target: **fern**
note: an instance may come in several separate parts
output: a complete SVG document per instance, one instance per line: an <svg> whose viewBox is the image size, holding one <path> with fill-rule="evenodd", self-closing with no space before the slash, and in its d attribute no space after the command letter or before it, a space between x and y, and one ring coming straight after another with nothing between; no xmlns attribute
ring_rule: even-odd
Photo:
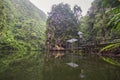
<svg viewBox="0 0 120 80"><path fill-rule="evenodd" d="M116 31L120 31L120 25L119 27L120 23L120 10L117 6L116 8L114 8L110 10L106 11L106 14L110 14L115 15L111 17L110 15L109 18L110 20L107 24L108 27L112 25L112 29L115 29Z"/></svg>
<svg viewBox="0 0 120 80"><path fill-rule="evenodd" d="M107 46L106 46L100 50L100 52L105 51L112 50L117 48L120 47L120 41L119 43L111 44Z"/></svg>

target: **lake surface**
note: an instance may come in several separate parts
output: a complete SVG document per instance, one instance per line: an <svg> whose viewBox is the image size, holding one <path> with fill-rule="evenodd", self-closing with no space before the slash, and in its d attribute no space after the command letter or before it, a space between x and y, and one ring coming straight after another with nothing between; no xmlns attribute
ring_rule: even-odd
<svg viewBox="0 0 120 80"><path fill-rule="evenodd" d="M89 54L85 55L74 52L75 53L69 52L50 52L46 54L48 55L44 55L43 56L44 52L26 52L28 53L22 52L7 52L3 53L8 55L6 56L2 56L3 52L0 52L0 80L120 80L120 68L119 66L110 64L105 61L100 57L97 56L93 54L94 55ZM57 54L68 54L63 56L58 56L56 57ZM70 64L70 65L68 64L69 62ZM76 65L78 66L75 66Z"/></svg>

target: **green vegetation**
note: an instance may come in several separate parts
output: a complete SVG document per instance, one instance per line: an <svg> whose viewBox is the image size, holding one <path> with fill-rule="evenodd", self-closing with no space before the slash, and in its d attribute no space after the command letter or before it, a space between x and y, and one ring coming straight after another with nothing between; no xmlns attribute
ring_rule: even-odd
<svg viewBox="0 0 120 80"><path fill-rule="evenodd" d="M42 73L43 59L42 53L44 48L45 40L45 35L46 27L45 23L46 19L46 15L42 11L37 8L28 0L0 0L0 80L9 80L13 79L14 80L31 80L42 79L42 75L38 75ZM42 52L29 52L32 50L39 50ZM42 64L39 64L40 63Z"/></svg>
<svg viewBox="0 0 120 80"><path fill-rule="evenodd" d="M0 21L0 50L39 50L44 48L45 34L46 27L45 26L46 16L42 11L37 8L28 0L2 0L0 3Z"/></svg>
<svg viewBox="0 0 120 80"><path fill-rule="evenodd" d="M120 2L117 0L102 0L104 1L99 0L95 0L92 4L91 8L89 9L88 13L85 17L81 18L81 22L82 21L80 26L80 30L82 30L83 31L85 35L85 39L88 40L96 41L96 40L100 42L104 42L105 40L110 39L119 38L120 34L120 26L119 28L120 20L120 7L119 9L120 5Z"/></svg>
<svg viewBox="0 0 120 80"><path fill-rule="evenodd" d="M107 57L102 57L103 60L113 65L115 65L120 66L120 62L113 59L116 55L116 60L118 55L119 57L120 51L120 1L116 0L112 1L114 0L94 0L91 7L90 8L86 16L85 16L80 19L80 23L81 22L79 27L81 27L78 29L84 33L84 41L87 42L94 42L96 44L104 44L108 43L109 45L106 46L101 48L99 54L100 55L105 56L109 56ZM97 45L96 47L98 47Z"/></svg>
<svg viewBox="0 0 120 80"><path fill-rule="evenodd" d="M78 37L77 34L79 26L79 22L78 17L82 16L81 15L82 10L81 9L79 6L75 5L73 10L71 10L70 6L67 4L65 4L61 3L57 5L53 5L52 8L51 13L50 11L49 16L47 22L47 27L48 25L47 30L47 42L51 43L47 45L51 45L49 46L52 47L56 45L60 46L65 47L66 41L69 39Z"/></svg>
<svg viewBox="0 0 120 80"><path fill-rule="evenodd" d="M107 46L102 49L101 48L101 52L108 50L110 51L113 50L112 53L114 54L118 54L120 50L119 49L120 43L119 45L120 41L120 13L120 2L117 0L101 0L103 1L99 0L94 0L91 7L90 8L87 15L81 18L80 30L84 33L84 40L87 42L91 41L98 44L105 43L114 43ZM110 53L109 51L108 53Z"/></svg>
<svg viewBox="0 0 120 80"><path fill-rule="evenodd" d="M0 2L0 33L1 31L2 33L2 29L4 28L4 6L2 4L2 0ZM1 33L0 34L1 37Z"/></svg>
<svg viewBox="0 0 120 80"><path fill-rule="evenodd" d="M53 5L51 11L48 15L48 20L44 12L35 7L29 0L0 0L0 80L77 80L81 79L88 80L116 80L120 79L119 72L120 74L120 63L119 59L120 55L120 0L94 0L86 16L81 15L82 11L80 7L77 5L74 6L73 11L68 4L61 3L57 5ZM65 50L68 46L73 47L67 51L60 52L58 51L52 52L48 51L45 52L49 54L42 54L45 46L45 39L46 41L46 48L56 50ZM69 45L66 41L71 38L75 38L76 43ZM76 63L79 67L73 68L65 63ZM100 51L100 57L89 53L95 52ZM83 32L83 37L77 35L78 31ZM99 46L99 44L103 44L101 51ZM95 44L86 44L92 41ZM106 64L104 61L105 61L111 64ZM76 51L73 49L80 49L79 51L77 50ZM83 55L83 52L88 53ZM103 46L107 44L104 48ZM39 50L38 52L34 50ZM106 56L107 57L103 57L103 55ZM85 43L81 43L84 41Z"/></svg>
<svg viewBox="0 0 120 80"><path fill-rule="evenodd" d="M114 43L116 44L112 44L105 47L100 50L102 51L106 51L113 50L120 47L120 43Z"/></svg>
<svg viewBox="0 0 120 80"><path fill-rule="evenodd" d="M72 11L70 7L68 4L65 4L61 3L57 5L53 5L52 8L51 13L50 11L49 16L47 20L47 30L46 35L47 33L47 38L46 43L47 47L52 48L57 48L61 47L66 48L66 41L69 39L74 38L78 38L77 32L80 31L84 33L83 37L83 41L87 43L101 44L105 44L107 43L111 45L108 45L102 49L101 48L101 52L105 50L105 51L109 49L109 51L113 50L112 53L116 55L117 54L119 54L120 39L120 2L117 0L102 0L104 1L98 0L94 0L91 6L88 11L87 15L85 16L81 16L82 11L80 7L76 5L74 7Z"/></svg>

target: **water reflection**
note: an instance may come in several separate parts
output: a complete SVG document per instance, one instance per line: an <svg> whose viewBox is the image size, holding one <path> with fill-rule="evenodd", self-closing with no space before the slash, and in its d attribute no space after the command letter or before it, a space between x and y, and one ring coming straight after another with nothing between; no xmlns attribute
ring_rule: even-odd
<svg viewBox="0 0 120 80"><path fill-rule="evenodd" d="M120 78L119 73L120 75L120 67L112 65L107 63L99 57L95 55L76 55L74 52L73 54L69 52L66 53L64 52L65 55L62 57L61 58L61 59L53 57L47 58L48 59L45 63L44 65L43 80L119 80ZM80 65L77 67L72 67L66 64L66 63L70 63L70 62ZM56 52L54 52L49 53L52 54ZM58 53L57 51L56 54Z"/></svg>
<svg viewBox="0 0 120 80"><path fill-rule="evenodd" d="M42 74L44 59L43 55L41 53L43 52L5 52L10 55L6 55L6 56L1 58L0 61L0 80L42 80ZM2 55L2 52L1 53ZM10 53L12 54L9 54Z"/></svg>
<svg viewBox="0 0 120 80"><path fill-rule="evenodd" d="M84 69L81 69L80 78L85 78Z"/></svg>
<svg viewBox="0 0 120 80"><path fill-rule="evenodd" d="M118 66L112 65L106 62L99 57L94 55L84 55L76 51L66 52L60 52L56 51L58 52L50 52L46 54L45 53L45 58L43 54L45 52L8 52L4 52L4 54L7 54L3 56L1 51L0 54L0 80L119 80L120 78L120 67ZM76 67L72 67L66 63L72 63L79 65Z"/></svg>

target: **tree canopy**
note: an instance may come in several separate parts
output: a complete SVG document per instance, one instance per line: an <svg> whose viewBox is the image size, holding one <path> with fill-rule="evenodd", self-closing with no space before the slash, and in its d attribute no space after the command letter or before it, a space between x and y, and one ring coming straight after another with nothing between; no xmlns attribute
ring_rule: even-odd
<svg viewBox="0 0 120 80"><path fill-rule="evenodd" d="M48 32L52 32L51 35L52 33L53 37L50 41L52 43L62 45L64 43L65 45L65 42L69 39L73 37L77 37L78 27L79 29L78 20L78 16L81 15L81 11L82 11L80 7L76 5L75 6L73 10L71 10L70 6L67 4L66 4L61 3L57 5L53 5L52 8L51 12L49 13L49 17L47 21L48 27Z"/></svg>

